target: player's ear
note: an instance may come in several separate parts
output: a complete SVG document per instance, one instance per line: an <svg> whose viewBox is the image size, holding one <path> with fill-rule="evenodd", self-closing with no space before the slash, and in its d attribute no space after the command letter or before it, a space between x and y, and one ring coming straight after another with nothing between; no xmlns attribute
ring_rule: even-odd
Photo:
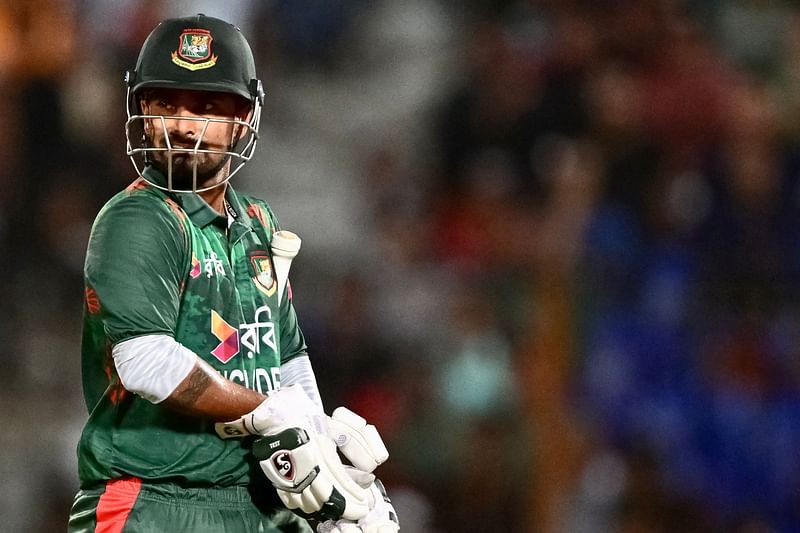
<svg viewBox="0 0 800 533"><path fill-rule="evenodd" d="M236 114L236 118L243 122L248 123L252 118L254 110L253 107L249 101L241 100L237 106Z"/></svg>
<svg viewBox="0 0 800 533"><path fill-rule="evenodd" d="M146 115L150 115L150 102L144 95L139 98L138 102L138 106L141 114ZM152 119L143 119L142 121L143 133L147 135L151 134L153 129Z"/></svg>
<svg viewBox="0 0 800 533"><path fill-rule="evenodd" d="M235 114L235 118L240 121L249 124L253 116L254 110L249 101L242 100L238 106ZM248 134L249 129L238 123L234 132L234 144L239 141Z"/></svg>
<svg viewBox="0 0 800 533"><path fill-rule="evenodd" d="M152 94L150 90L145 89L137 96L136 100L139 110L143 114L149 114L150 102Z"/></svg>
<svg viewBox="0 0 800 533"><path fill-rule="evenodd" d="M139 112L143 115L149 115L151 106L151 92L146 90L139 95L137 99L137 105ZM143 119L143 125L144 133L148 134L152 133L152 123L150 119Z"/></svg>

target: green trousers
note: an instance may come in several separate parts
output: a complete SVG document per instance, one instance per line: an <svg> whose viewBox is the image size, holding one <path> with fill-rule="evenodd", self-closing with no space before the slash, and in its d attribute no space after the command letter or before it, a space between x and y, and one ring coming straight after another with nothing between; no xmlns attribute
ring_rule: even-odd
<svg viewBox="0 0 800 533"><path fill-rule="evenodd" d="M187 488L169 483L148 484L136 478L125 478L110 481L101 487L79 491L74 500L70 514L68 533L151 533L174 532L213 533L312 533L310 526L301 518L277 504L256 504L252 494L244 487L208 488Z"/></svg>

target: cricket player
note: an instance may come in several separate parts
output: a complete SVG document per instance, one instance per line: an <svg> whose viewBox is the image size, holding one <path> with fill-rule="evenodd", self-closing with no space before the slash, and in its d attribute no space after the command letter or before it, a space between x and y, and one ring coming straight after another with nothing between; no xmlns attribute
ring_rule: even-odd
<svg viewBox="0 0 800 533"><path fill-rule="evenodd" d="M228 181L253 155L264 96L248 43L237 27L216 18L201 15L162 21L144 42L134 71L128 73L127 149L139 177L103 207L93 225L85 265L85 313L82 352L83 389L89 415L78 446L80 489L71 508L69 532L253 532L396 533L399 529L396 514L372 470L389 457L376 429L359 416L342 407L325 416L303 336L298 324L285 271L300 242L294 234L279 231L273 212L265 202L236 192Z"/></svg>

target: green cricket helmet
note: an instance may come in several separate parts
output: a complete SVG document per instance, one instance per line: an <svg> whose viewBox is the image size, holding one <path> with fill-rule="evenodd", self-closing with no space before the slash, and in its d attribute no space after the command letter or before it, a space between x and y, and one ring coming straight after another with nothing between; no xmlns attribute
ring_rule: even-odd
<svg viewBox="0 0 800 533"><path fill-rule="evenodd" d="M201 192L226 182L252 157L256 144L264 95L262 85L256 74L255 64L251 48L239 28L222 20L200 14L196 16L164 20L152 31L143 44L134 70L127 73L127 120L126 124L127 152L139 175L158 188L176 192ZM196 118L200 134L194 147L185 148L173 146L166 128L165 116L143 114L140 103L144 91L156 88L181 89L230 93L246 99L251 107L247 122L238 119ZM230 172L224 181L198 190L197 175L197 156L200 152L222 154L233 161ZM201 148L205 131L211 122L222 122L239 125L246 131L234 145L224 151ZM174 156L193 156L194 166L191 190L173 188L172 164ZM164 132L166 147L149 146L144 131L145 120L160 125ZM151 172L144 172L156 151L166 153L165 184ZM132 142L132 138L142 139L136 146Z"/></svg>

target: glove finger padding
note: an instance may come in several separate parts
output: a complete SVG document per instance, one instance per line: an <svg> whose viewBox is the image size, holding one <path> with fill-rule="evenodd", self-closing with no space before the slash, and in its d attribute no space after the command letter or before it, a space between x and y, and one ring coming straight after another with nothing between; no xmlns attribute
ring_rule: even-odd
<svg viewBox="0 0 800 533"><path fill-rule="evenodd" d="M362 533L362 529L355 522L339 520L341 521L327 521L318 525L316 529L317 533Z"/></svg>
<svg viewBox="0 0 800 533"><path fill-rule="evenodd" d="M344 407L338 407L328 420L328 433L335 442L342 453L357 469L367 472L371 472L379 465L388 460L389 454L383 441L374 425L368 424L366 420L352 411Z"/></svg>
<svg viewBox="0 0 800 533"><path fill-rule="evenodd" d="M399 530L399 519L383 484L379 479L376 479L370 488L375 503L368 514L358 522L359 525L364 533L397 533Z"/></svg>
<svg viewBox="0 0 800 533"><path fill-rule="evenodd" d="M346 471L336 451L334 443L325 435L310 434L302 428L290 428L261 438L254 443L253 452L265 474L275 487L279 496L287 507L302 516L320 521L345 519L358 520L366 515L374 504L374 495L356 483Z"/></svg>
<svg viewBox="0 0 800 533"><path fill-rule="evenodd" d="M369 472L362 471L356 468L349 466L345 465L344 467L346 472L352 480L356 483L361 487L365 489L370 489L371 485L375 482L376 476Z"/></svg>
<svg viewBox="0 0 800 533"><path fill-rule="evenodd" d="M358 521L344 520L333 521L329 520L317 526L317 533L399 533L399 521L398 516L380 480L375 479L369 488L374 497L374 504L367 515ZM352 475L354 469L348 469L348 473Z"/></svg>

